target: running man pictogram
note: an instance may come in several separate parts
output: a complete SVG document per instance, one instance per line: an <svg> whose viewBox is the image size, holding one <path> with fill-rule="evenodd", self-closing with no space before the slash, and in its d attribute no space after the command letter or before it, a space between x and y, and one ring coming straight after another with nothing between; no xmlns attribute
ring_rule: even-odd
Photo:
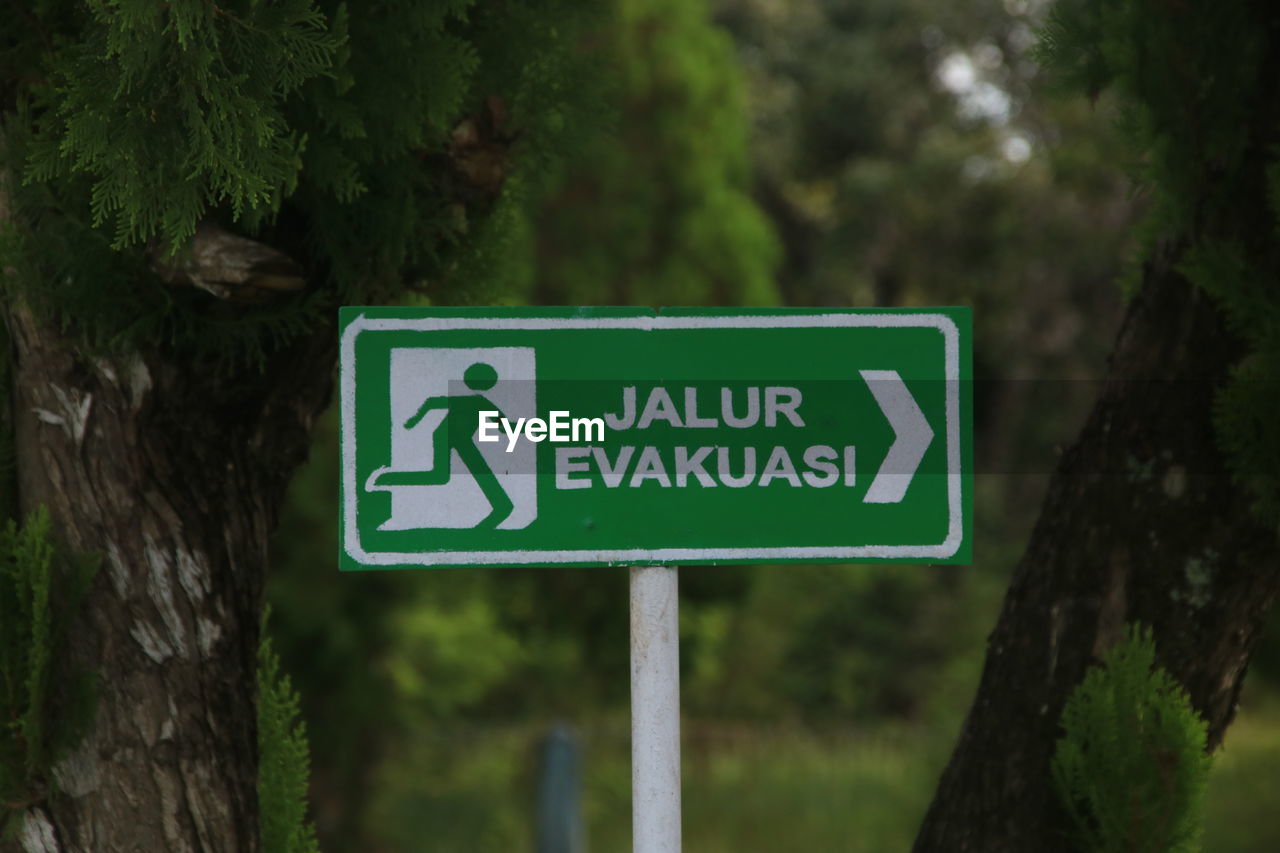
<svg viewBox="0 0 1280 853"><path fill-rule="evenodd" d="M483 411L498 411L500 417L506 417L499 408L482 393L491 390L498 381L498 372L492 365L477 361L465 369L463 376L464 385L475 393L429 396L404 424L404 430L412 429L433 410L443 410L445 415L432 434L433 449L432 466L429 470L397 470L381 468L371 476L366 486L368 490L382 490L390 487L440 485L448 483L452 478L452 452L456 452L491 506L491 512L472 529L494 529L512 513L514 504L483 455L477 443L479 413Z"/></svg>

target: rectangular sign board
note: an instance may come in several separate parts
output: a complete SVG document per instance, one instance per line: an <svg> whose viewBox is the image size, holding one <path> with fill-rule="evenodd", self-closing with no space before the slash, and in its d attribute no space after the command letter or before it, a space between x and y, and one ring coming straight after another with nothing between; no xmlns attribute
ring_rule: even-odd
<svg viewBox="0 0 1280 853"><path fill-rule="evenodd" d="M341 406L340 550L342 568L886 561L968 563L971 557L972 485L971 323L968 308L850 310L828 309L473 309L341 308L340 402Z"/></svg>

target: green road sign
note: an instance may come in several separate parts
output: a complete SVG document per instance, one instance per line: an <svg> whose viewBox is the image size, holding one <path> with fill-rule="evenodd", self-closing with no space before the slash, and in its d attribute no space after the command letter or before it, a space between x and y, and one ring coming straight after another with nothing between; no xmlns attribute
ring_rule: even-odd
<svg viewBox="0 0 1280 853"><path fill-rule="evenodd" d="M859 561L970 562L972 522L971 369L970 316L967 308L868 310L427 309L351 307L341 311L341 558L343 568Z"/></svg>

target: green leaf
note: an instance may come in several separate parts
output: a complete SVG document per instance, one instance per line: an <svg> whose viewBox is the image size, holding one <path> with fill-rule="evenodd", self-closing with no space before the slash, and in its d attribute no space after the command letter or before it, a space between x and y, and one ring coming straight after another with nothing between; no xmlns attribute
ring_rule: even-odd
<svg viewBox="0 0 1280 853"><path fill-rule="evenodd" d="M1082 850L1103 852L1146 851L1153 853L1191 853L1200 849L1204 795L1212 758L1206 753L1207 725L1190 705L1184 691L1168 673L1155 664L1155 645L1150 631L1130 626L1125 640L1110 651L1099 666L1091 667L1064 707L1061 719L1063 732L1050 765L1056 790L1074 825Z"/></svg>

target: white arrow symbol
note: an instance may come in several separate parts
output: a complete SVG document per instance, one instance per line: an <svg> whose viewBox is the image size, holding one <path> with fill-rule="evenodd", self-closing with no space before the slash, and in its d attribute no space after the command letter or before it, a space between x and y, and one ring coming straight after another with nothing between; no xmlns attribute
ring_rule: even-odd
<svg viewBox="0 0 1280 853"><path fill-rule="evenodd" d="M860 373L895 434L895 438L864 499L864 503L896 503L901 501L934 435L920 408L897 372L890 370L862 370Z"/></svg>

